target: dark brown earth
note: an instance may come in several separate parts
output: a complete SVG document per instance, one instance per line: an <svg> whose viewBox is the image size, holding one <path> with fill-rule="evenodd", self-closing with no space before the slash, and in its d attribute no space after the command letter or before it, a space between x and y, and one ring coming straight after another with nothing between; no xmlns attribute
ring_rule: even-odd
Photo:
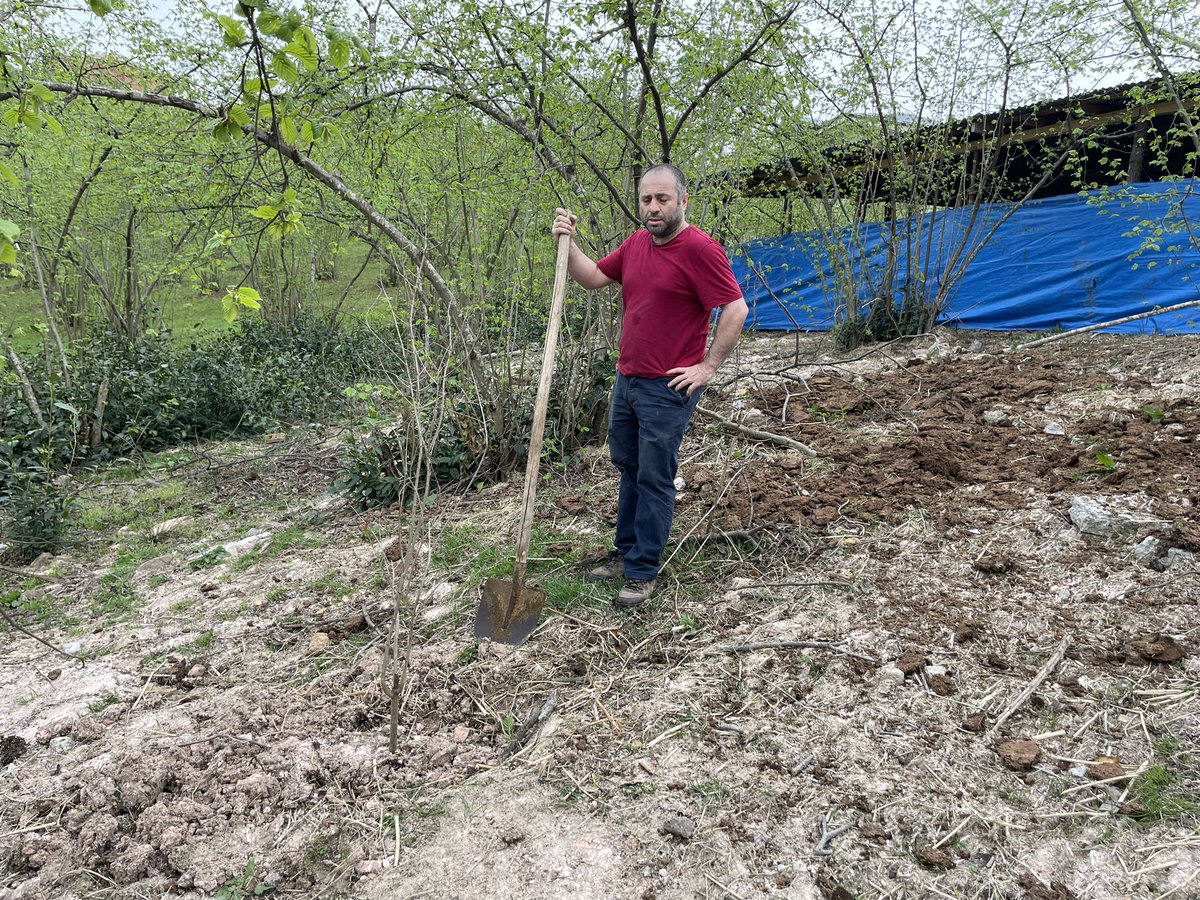
<svg viewBox="0 0 1200 900"><path fill-rule="evenodd" d="M530 577L550 595L540 628L519 651L471 640L481 578L506 573L522 486L516 480L433 503L414 572L403 570L408 520L400 508L360 514L323 495L338 464L339 438L297 432L283 441L204 450L185 473L192 525L149 540L150 521L42 563L38 584L9 580L29 611L42 600L77 624L22 620L55 644L81 644L82 667L9 630L0 664L0 898L327 897L393 898L1006 897L1106 900L1200 897L1200 564L1200 341L1194 338L1088 336L1021 352L1011 336L941 334L840 356L815 336L792 359L793 338L753 337L703 403L728 419L810 445L815 457L736 435L701 418L683 445L676 535L653 601L630 615L608 605L614 586L584 583L583 560L608 544L616 479L601 450L583 451L542 485ZM1080 496L1138 513L1140 524L1108 537L1082 534L1069 512ZM116 561L135 550L144 558L128 586L137 604L120 616L96 609ZM82 497L129 504L160 484L152 474L135 486L83 485ZM254 556L202 562L254 526L269 533ZM398 726L393 750L388 725L394 695ZM1155 553L1137 555L1144 538L1158 538Z"/></svg>

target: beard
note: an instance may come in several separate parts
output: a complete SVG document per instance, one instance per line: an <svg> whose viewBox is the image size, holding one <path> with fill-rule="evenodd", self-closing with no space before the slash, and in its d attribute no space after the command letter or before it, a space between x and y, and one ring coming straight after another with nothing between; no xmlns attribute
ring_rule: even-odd
<svg viewBox="0 0 1200 900"><path fill-rule="evenodd" d="M665 237L672 234L678 230L684 219L684 212L682 204L678 204L675 210L670 213L663 213L658 219L653 219L643 216L644 227L655 237Z"/></svg>

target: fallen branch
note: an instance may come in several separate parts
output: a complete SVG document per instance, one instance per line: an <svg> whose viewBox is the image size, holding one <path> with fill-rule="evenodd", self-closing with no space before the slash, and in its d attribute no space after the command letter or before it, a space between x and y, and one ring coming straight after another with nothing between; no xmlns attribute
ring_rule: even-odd
<svg viewBox="0 0 1200 900"><path fill-rule="evenodd" d="M988 738L993 737L1004 723L1023 706L1038 688L1058 665L1064 657L1069 644L1069 638L1065 637L1047 662L1021 693L1005 710L996 720L989 730Z"/></svg>
<svg viewBox="0 0 1200 900"><path fill-rule="evenodd" d="M1146 312L1070 330L1021 344L1017 345L1013 350L1022 350L1031 348L1069 337L1164 314L1179 311L1191 307L1200 306L1200 300L1193 300L1167 307L1159 307Z"/></svg>
<svg viewBox="0 0 1200 900"><path fill-rule="evenodd" d="M746 436L756 440L773 443L799 452L807 456L814 457L818 454L807 445L787 437L769 432L763 431L739 424L709 409L698 405L697 412L715 420L724 428Z"/></svg>
<svg viewBox="0 0 1200 900"><path fill-rule="evenodd" d="M2 607L0 607L0 615L14 628L63 657L68 659L82 667L84 663L82 659L71 655L30 631L19 623Z"/></svg>
<svg viewBox="0 0 1200 900"><path fill-rule="evenodd" d="M527 742L531 740L543 722L550 717L557 705L557 693L552 693L548 699L544 702L536 716L525 722L514 734L513 738L500 753L500 760L506 760L521 750Z"/></svg>
<svg viewBox="0 0 1200 900"><path fill-rule="evenodd" d="M814 850L815 854L821 856L828 856L833 854L833 849L828 846L833 839L850 829L851 825L847 824L833 829L829 828L832 818L832 809L826 813L821 822L822 833L818 843Z"/></svg>

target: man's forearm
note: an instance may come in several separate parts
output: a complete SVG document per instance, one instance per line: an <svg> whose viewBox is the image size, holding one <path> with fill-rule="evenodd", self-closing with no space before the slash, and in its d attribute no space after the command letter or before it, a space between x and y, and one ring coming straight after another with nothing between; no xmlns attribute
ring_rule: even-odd
<svg viewBox="0 0 1200 900"><path fill-rule="evenodd" d="M568 261L568 271L574 281L586 289L593 290L612 283L611 279L604 275L594 260L587 256L572 240Z"/></svg>
<svg viewBox="0 0 1200 900"><path fill-rule="evenodd" d="M742 333L743 326L748 314L748 308L744 300L739 299L723 307L712 343L703 361L714 372L724 363L736 345Z"/></svg>

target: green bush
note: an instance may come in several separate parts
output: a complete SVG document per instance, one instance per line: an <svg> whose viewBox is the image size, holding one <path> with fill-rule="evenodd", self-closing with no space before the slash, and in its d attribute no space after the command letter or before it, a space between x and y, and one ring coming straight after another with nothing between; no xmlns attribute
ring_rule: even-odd
<svg viewBox="0 0 1200 900"><path fill-rule="evenodd" d="M386 363L391 352L377 335L364 328L340 330L317 318L303 318L285 328L247 315L236 329L182 346L165 334L149 334L131 343L121 335L103 335L73 347L70 354L71 390L55 377L33 385L46 424L36 421L11 370L0 376L0 498L4 503L3 538L25 556L54 548L65 531L70 505L55 479L76 464L157 450L190 440L259 432L273 424L309 421L335 413L341 404L341 389L364 372ZM99 395L107 383L102 438L94 448L90 439ZM37 372L32 355L26 370Z"/></svg>

